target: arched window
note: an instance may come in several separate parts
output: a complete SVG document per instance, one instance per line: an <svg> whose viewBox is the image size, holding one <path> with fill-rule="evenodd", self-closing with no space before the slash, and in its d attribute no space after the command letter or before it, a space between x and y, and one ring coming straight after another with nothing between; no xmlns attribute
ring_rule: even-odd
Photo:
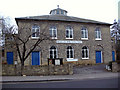
<svg viewBox="0 0 120 90"><path fill-rule="evenodd" d="M73 39L73 28L69 26L67 27L66 28L66 39Z"/></svg>
<svg viewBox="0 0 120 90"><path fill-rule="evenodd" d="M82 39L88 39L88 31L86 27L82 27L81 31L82 37Z"/></svg>
<svg viewBox="0 0 120 90"><path fill-rule="evenodd" d="M32 38L39 38L40 32L40 27L39 26L35 24L35 25L32 26Z"/></svg>
<svg viewBox="0 0 120 90"><path fill-rule="evenodd" d="M52 46L50 49L50 58L57 58L57 50L55 46Z"/></svg>
<svg viewBox="0 0 120 90"><path fill-rule="evenodd" d="M95 38L96 40L100 40L101 38L101 31L99 27L98 26L95 30Z"/></svg>
<svg viewBox="0 0 120 90"><path fill-rule="evenodd" d="M68 46L67 49L67 58L74 58L74 51L72 47L70 46Z"/></svg>
<svg viewBox="0 0 120 90"><path fill-rule="evenodd" d="M56 39L57 37L57 30L56 26L52 26L49 28L50 36L52 39Z"/></svg>
<svg viewBox="0 0 120 90"><path fill-rule="evenodd" d="M88 59L89 57L89 51L88 47L84 46L82 49L82 59Z"/></svg>

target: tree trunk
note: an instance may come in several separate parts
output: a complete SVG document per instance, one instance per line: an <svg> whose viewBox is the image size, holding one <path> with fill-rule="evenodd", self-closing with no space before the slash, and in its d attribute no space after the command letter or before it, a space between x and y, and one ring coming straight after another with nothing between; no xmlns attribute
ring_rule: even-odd
<svg viewBox="0 0 120 90"><path fill-rule="evenodd" d="M23 76L24 72L23 74L24 66L24 60L22 60L21 63L21 76Z"/></svg>

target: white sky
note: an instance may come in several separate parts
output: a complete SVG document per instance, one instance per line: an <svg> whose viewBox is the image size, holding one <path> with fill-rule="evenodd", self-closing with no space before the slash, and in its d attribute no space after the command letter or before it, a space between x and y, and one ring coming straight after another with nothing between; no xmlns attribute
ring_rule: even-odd
<svg viewBox="0 0 120 90"><path fill-rule="evenodd" d="M0 13L6 15L6 16L17 17L31 16L44 15L49 15L50 10L58 8L57 7L58 4L60 7L61 8L67 10L69 16L73 16L83 18L95 20L104 22L113 23L114 19L117 19L118 17L118 1L120 1L120 0L0 0Z"/></svg>

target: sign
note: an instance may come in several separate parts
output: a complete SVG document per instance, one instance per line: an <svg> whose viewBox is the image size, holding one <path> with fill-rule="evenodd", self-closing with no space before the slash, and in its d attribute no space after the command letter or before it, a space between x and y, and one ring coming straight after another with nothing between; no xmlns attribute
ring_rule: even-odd
<svg viewBox="0 0 120 90"><path fill-rule="evenodd" d="M55 60L55 65L60 65L60 60Z"/></svg>
<svg viewBox="0 0 120 90"><path fill-rule="evenodd" d="M15 61L14 64L17 65L17 61Z"/></svg>
<svg viewBox="0 0 120 90"><path fill-rule="evenodd" d="M72 44L77 43L79 44L83 42L81 41L76 41L64 40L57 40L56 43L74 43Z"/></svg>

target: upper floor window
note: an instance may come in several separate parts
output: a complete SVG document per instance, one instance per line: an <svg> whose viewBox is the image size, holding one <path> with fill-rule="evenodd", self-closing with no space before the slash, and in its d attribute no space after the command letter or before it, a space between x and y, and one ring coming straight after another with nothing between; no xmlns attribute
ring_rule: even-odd
<svg viewBox="0 0 120 90"><path fill-rule="evenodd" d="M88 47L84 46L82 49L82 59L88 59L89 57L89 51Z"/></svg>
<svg viewBox="0 0 120 90"><path fill-rule="evenodd" d="M74 51L72 47L70 46L68 46L67 49L67 58L74 58Z"/></svg>
<svg viewBox="0 0 120 90"><path fill-rule="evenodd" d="M73 28L69 26L67 27L66 28L66 39L73 39Z"/></svg>
<svg viewBox="0 0 120 90"><path fill-rule="evenodd" d="M35 24L35 25L32 26L32 38L39 38L40 34L40 27L39 26Z"/></svg>
<svg viewBox="0 0 120 90"><path fill-rule="evenodd" d="M86 27L82 27L81 31L82 37L81 39L88 39L88 31Z"/></svg>
<svg viewBox="0 0 120 90"><path fill-rule="evenodd" d="M101 40L101 31L99 27L98 26L95 30L95 39L97 40Z"/></svg>
<svg viewBox="0 0 120 90"><path fill-rule="evenodd" d="M57 48L54 46L53 45L50 49L50 58L57 58Z"/></svg>
<svg viewBox="0 0 120 90"><path fill-rule="evenodd" d="M51 26L49 29L51 39L52 38L53 39L57 39L57 28L55 26Z"/></svg>

